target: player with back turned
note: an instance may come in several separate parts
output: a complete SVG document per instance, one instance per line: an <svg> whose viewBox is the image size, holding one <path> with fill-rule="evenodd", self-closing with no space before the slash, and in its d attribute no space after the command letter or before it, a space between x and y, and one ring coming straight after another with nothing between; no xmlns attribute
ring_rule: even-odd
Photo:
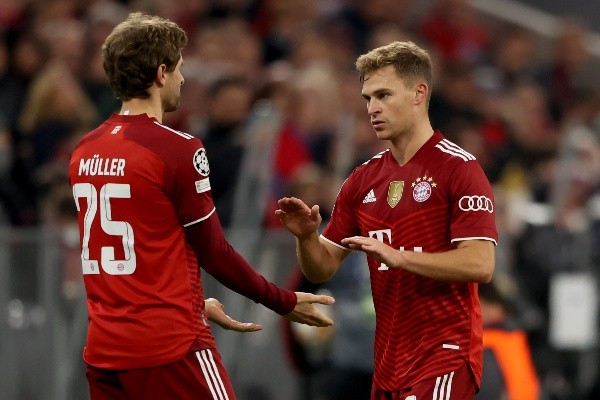
<svg viewBox="0 0 600 400"><path fill-rule="evenodd" d="M475 157L448 140L430 125L428 110L432 80L432 65L427 52L411 42L394 42L359 56L356 64L362 83L362 93L372 125L378 138L389 142L389 148L356 168L345 181L337 197L331 219L321 235L317 232L321 221L317 205L310 207L298 198L282 198L276 212L285 227L295 235L299 260L304 273L313 282L328 281L352 249L367 253L376 315L375 362L371 400L459 400L472 399L480 385L482 370L482 320L477 292L478 283L490 281L494 268L497 236L492 189Z"/></svg>
<svg viewBox="0 0 600 400"><path fill-rule="evenodd" d="M226 241L211 197L210 168L206 152L201 141L188 134L174 130L162 124L163 114L177 109L184 79L181 72L183 48L187 41L186 34L173 21L134 12L110 33L102 48L104 67L115 95L122 101L121 110L83 138L73 152L69 168L69 178L78 211L82 253L81 258L87 297L89 324L84 357L91 398L95 400L110 399L146 400L159 399L235 399L234 391L216 348L208 320L235 330L257 330L257 326L240 324L227 318L218 302L212 301L205 304L199 266L229 288L269 308L291 320L317 326L328 326L333 322L313 307L313 303L331 304L331 297L280 289L255 272Z"/></svg>

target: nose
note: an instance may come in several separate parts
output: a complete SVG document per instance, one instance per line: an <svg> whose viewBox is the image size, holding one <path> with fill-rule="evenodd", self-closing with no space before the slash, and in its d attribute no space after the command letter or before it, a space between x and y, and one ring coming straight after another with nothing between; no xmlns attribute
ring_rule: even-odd
<svg viewBox="0 0 600 400"><path fill-rule="evenodd" d="M368 111L368 115L372 116L377 114L381 112L381 110L380 103L375 99L371 99L368 104L368 108L367 106Z"/></svg>

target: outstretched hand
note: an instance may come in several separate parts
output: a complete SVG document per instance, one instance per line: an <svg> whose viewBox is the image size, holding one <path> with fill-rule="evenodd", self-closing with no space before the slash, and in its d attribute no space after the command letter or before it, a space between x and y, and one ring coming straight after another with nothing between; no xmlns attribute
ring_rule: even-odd
<svg viewBox="0 0 600 400"><path fill-rule="evenodd" d="M389 267L394 267L399 265L398 256L399 252L383 242L374 238L359 236L354 236L352 237L342 239L342 244L354 250L363 251L367 256L387 265Z"/></svg>
<svg viewBox="0 0 600 400"><path fill-rule="evenodd" d="M224 307L216 298L209 298L205 300L205 310L209 320L224 329L240 332L253 332L262 330L262 326L254 323L244 323L233 319L224 312Z"/></svg>
<svg viewBox="0 0 600 400"><path fill-rule="evenodd" d="M299 238L310 236L312 234L317 232L322 220L322 219L319 213L319 206L315 205L311 208L298 198L293 197L287 198L279 199L278 204L280 208L274 212L279 218L282 224L293 234Z"/></svg>
<svg viewBox="0 0 600 400"><path fill-rule="evenodd" d="M291 321L312 326L323 327L332 326L334 321L315 307L315 304L330 305L336 301L333 297L325 295L319 295L303 292L296 292L297 298L297 303L293 311L286 315L285 318Z"/></svg>

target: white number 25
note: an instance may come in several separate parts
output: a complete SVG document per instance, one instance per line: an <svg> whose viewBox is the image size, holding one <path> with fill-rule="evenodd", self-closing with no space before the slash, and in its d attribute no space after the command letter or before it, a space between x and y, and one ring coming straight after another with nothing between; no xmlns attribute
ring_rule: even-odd
<svg viewBox="0 0 600 400"><path fill-rule="evenodd" d="M87 208L84 218L84 228L82 243L82 251L81 255L83 274L100 274L98 260L89 259L89 246L91 226L98 211L98 202L100 206L100 223L103 230L106 234L114 236L121 236L125 260L115 260L115 247L107 246L102 246L100 265L105 272L111 275L130 275L136 270L136 255L134 249L134 235L131 225L124 221L118 221L112 220L110 198L131 198L130 184L107 183L101 187L99 198L96 189L91 183L78 183L73 186L73 194L78 212L80 212L79 198L85 198L87 202Z"/></svg>

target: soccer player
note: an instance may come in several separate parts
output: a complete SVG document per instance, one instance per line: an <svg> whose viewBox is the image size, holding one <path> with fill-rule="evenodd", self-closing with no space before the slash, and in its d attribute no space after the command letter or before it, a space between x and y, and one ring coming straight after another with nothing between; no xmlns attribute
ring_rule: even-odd
<svg viewBox="0 0 600 400"><path fill-rule="evenodd" d="M91 400L236 399L231 383L224 368L208 323L209 318L224 327L239 330L257 330L256 326L241 327L226 317L219 302L204 302L199 266L229 288L275 311L290 320L317 326L329 326L333 322L311 303L331 304L334 298L280 289L255 272L226 241L211 197L210 170L206 152L200 140L161 124L165 113L177 109L184 79L181 72L183 48L187 41L186 33L171 21L134 12L110 33L102 48L104 68L116 97L122 101L122 109L80 140L73 153L69 167L69 178L79 215L82 266L87 295L89 326L84 356Z"/></svg>
<svg viewBox="0 0 600 400"><path fill-rule="evenodd" d="M356 168L345 181L337 197L331 219L321 235L317 232L321 222L318 205L310 207L298 198L280 198L277 214L285 227L295 235L298 257L304 274L313 282L326 281L335 273L341 262L353 249L367 253L376 315L375 366L371 399L432 400L472 399L480 383L482 371L482 321L477 291L478 283L490 281L495 265L495 244L497 240L492 189L479 164L472 155L448 140L430 125L428 110L432 81L432 68L429 53L411 42L394 42L359 56L356 65L363 84L362 92L373 127L378 138L389 142L389 148Z"/></svg>

